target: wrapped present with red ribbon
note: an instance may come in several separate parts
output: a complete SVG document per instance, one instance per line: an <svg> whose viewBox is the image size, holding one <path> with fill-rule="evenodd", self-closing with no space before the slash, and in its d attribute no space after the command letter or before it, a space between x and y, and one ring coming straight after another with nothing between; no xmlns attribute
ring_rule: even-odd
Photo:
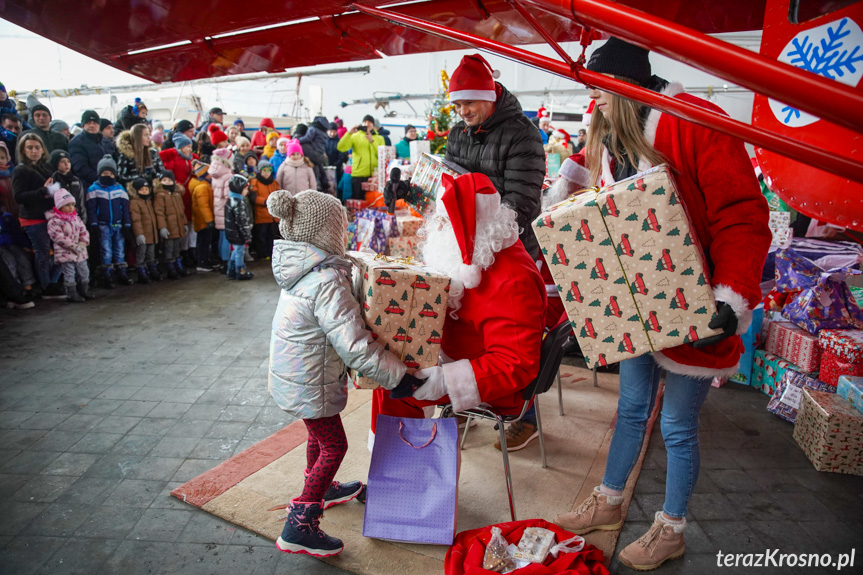
<svg viewBox="0 0 863 575"><path fill-rule="evenodd" d="M764 350L798 365L804 372L815 372L819 368L821 356L821 347L819 343L819 338L788 322L776 322L770 324Z"/></svg>
<svg viewBox="0 0 863 575"><path fill-rule="evenodd" d="M863 415L844 399L836 394L810 390L804 390L801 399L793 434L794 438L818 471L825 471L859 475L863 475Z"/></svg>
<svg viewBox="0 0 863 575"><path fill-rule="evenodd" d="M835 330L829 329L819 332L819 343L822 349L832 352L844 361L851 363L863 363L863 330Z"/></svg>
<svg viewBox="0 0 863 575"><path fill-rule="evenodd" d="M826 349L822 354L820 370L820 379L829 385L836 386L840 376L844 375L855 376L863 376L863 363L853 363L845 361L837 354Z"/></svg>

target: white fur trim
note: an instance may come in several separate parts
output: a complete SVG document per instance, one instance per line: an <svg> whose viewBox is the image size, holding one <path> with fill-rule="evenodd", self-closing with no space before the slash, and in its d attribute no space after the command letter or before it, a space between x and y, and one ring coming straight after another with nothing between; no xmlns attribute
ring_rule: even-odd
<svg viewBox="0 0 863 575"><path fill-rule="evenodd" d="M495 102L497 99L497 95L495 90L460 90L456 91L450 92L449 98L451 102L460 101L488 101Z"/></svg>
<svg viewBox="0 0 863 575"><path fill-rule="evenodd" d="M737 373L739 362L732 367L721 369L681 364L669 358L661 352L655 352L652 355L657 364L668 372L704 379L711 379L715 377L728 378Z"/></svg>
<svg viewBox="0 0 863 575"><path fill-rule="evenodd" d="M602 154L602 168L600 177L602 186L607 186L616 183L610 165L610 155L607 148L603 145Z"/></svg>
<svg viewBox="0 0 863 575"><path fill-rule="evenodd" d="M500 199L500 194L496 192L494 193L479 193L475 195L475 206L477 223L493 220L498 216L501 204Z"/></svg>
<svg viewBox="0 0 863 575"><path fill-rule="evenodd" d="M653 108L648 115L644 129L644 136L651 145L655 146L656 133L660 118L663 112L660 110ZM660 93L665 96L673 97L685 91L684 86L676 81L667 85Z"/></svg>
<svg viewBox="0 0 863 575"><path fill-rule="evenodd" d="M715 301L722 301L731 306L735 313L738 319L738 325L736 333L740 335L746 332L751 324L752 320L752 311L748 302L744 297L726 285L720 284L713 287L713 293Z"/></svg>
<svg viewBox="0 0 863 575"><path fill-rule="evenodd" d="M567 158L560 167L559 171L559 175L574 184L585 188L590 187L590 171L586 168L570 158Z"/></svg>
<svg viewBox="0 0 863 575"><path fill-rule="evenodd" d="M453 407L456 412L477 407L481 402L477 382L470 360L463 359L443 365L444 377L448 395Z"/></svg>
<svg viewBox="0 0 863 575"><path fill-rule="evenodd" d="M687 523L685 517L672 521L666 520L663 516L663 512L659 511L655 513L655 521L667 525L672 526L674 533L679 534L684 532L686 528Z"/></svg>
<svg viewBox="0 0 863 575"><path fill-rule="evenodd" d="M479 266L473 265L460 264L458 276L466 289L471 289L476 288L480 284L482 276L482 271Z"/></svg>
<svg viewBox="0 0 863 575"><path fill-rule="evenodd" d="M370 430L369 429L369 433L367 443L367 447L369 451L369 452L373 452L373 450L375 439L375 433Z"/></svg>

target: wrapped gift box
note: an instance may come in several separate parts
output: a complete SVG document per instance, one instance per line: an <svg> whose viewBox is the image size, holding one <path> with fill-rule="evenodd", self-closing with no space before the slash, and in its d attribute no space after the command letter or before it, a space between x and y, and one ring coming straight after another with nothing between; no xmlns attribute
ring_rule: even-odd
<svg viewBox="0 0 863 575"><path fill-rule="evenodd" d="M423 215L434 210L434 206L441 187L441 177L445 172L455 177L468 173L464 168L435 156L424 153L416 165L410 183L410 189L405 201Z"/></svg>
<svg viewBox="0 0 863 575"><path fill-rule="evenodd" d="M818 374L808 373L804 373L802 369L796 365L775 355L768 353L763 350L757 350L753 361L752 386L759 389L768 396L772 396L776 388L777 384L785 374L789 370L802 373L813 378Z"/></svg>
<svg viewBox="0 0 863 575"><path fill-rule="evenodd" d="M356 214L356 251L369 251L382 254L386 252L388 238L399 236L395 216L377 210L367 209Z"/></svg>
<svg viewBox="0 0 863 575"><path fill-rule="evenodd" d="M817 470L858 475L863 475L863 415L844 399L835 394L804 389L794 429L793 436Z"/></svg>
<svg viewBox="0 0 863 575"><path fill-rule="evenodd" d="M347 230L347 249L350 251L357 251L357 240L356 236L357 232L357 225L356 221L348 223Z"/></svg>
<svg viewBox="0 0 863 575"><path fill-rule="evenodd" d="M394 146L378 146L378 152L376 176L375 178L378 191L383 191L387 181L389 178L389 167L391 162L396 159L396 150Z"/></svg>
<svg viewBox="0 0 863 575"><path fill-rule="evenodd" d="M588 366L598 366L687 343L719 333L707 327L716 310L712 290L705 276L704 257L697 243L667 166L659 166L634 177L620 181L599 191L589 190L552 207L533 222L534 231L572 324Z"/></svg>
<svg viewBox="0 0 863 575"><path fill-rule="evenodd" d="M813 335L789 322L777 322L771 322L765 345L765 351L780 357L800 367L803 372L813 372L818 371L821 357L821 348L818 337Z"/></svg>
<svg viewBox="0 0 863 575"><path fill-rule="evenodd" d="M816 379L792 370L787 370L779 381L771 399L767 406L767 410L788 421L794 423L796 419L803 390L808 389L816 391L823 391L829 393L834 393L836 388Z"/></svg>
<svg viewBox="0 0 863 575"><path fill-rule="evenodd" d="M411 164L416 165L420 160L424 154L431 154L431 148L430 146L431 142L426 140L415 140L410 142L409 146L410 154L410 160Z"/></svg>
<svg viewBox="0 0 863 575"><path fill-rule="evenodd" d="M350 214L355 215L359 212L367 208L368 204L364 200L354 199L349 199L345 201L345 203L347 209Z"/></svg>
<svg viewBox="0 0 863 575"><path fill-rule="evenodd" d="M846 375L853 376L863 376L863 363L853 363L845 361L839 356L832 351L825 350L822 354L820 369L821 380L831 385L836 386L840 376Z"/></svg>
<svg viewBox="0 0 863 575"><path fill-rule="evenodd" d="M388 239L388 256L395 258L412 258L417 261L421 260L421 255L418 248L420 240L417 236L401 235L398 237Z"/></svg>
<svg viewBox="0 0 863 575"><path fill-rule="evenodd" d="M863 330L839 330L827 329L819 332L819 341L821 348L826 351L830 351L844 361L851 363L863 363Z"/></svg>
<svg viewBox="0 0 863 575"><path fill-rule="evenodd" d="M863 377L843 375L839 377L837 388L837 394L843 398L856 408L859 412L863 413Z"/></svg>
<svg viewBox="0 0 863 575"><path fill-rule="evenodd" d="M374 338L401 359L411 371L437 365L449 292L450 278L433 272L417 264L400 263L384 256L349 251L348 256L353 262L359 273L355 274L355 292L361 295L360 302L364 319ZM351 376L356 386L363 388L375 388L377 384L358 373L352 372Z"/></svg>
<svg viewBox="0 0 863 575"><path fill-rule="evenodd" d="M754 358L754 354L761 341L761 327L764 316L764 308L760 304L753 312L752 317L752 321L747 331L741 336L745 349L740 359L738 371L729 380L746 385L751 385L752 381L752 373Z"/></svg>
<svg viewBox="0 0 863 575"><path fill-rule="evenodd" d="M789 246L793 234L790 227L791 219L791 213L787 211L770 211L768 224L772 234L772 240L771 245L785 248Z"/></svg>
<svg viewBox="0 0 863 575"><path fill-rule="evenodd" d="M425 221L421 218L410 216L398 216L397 214L396 221L398 230L400 236L416 236L418 231Z"/></svg>

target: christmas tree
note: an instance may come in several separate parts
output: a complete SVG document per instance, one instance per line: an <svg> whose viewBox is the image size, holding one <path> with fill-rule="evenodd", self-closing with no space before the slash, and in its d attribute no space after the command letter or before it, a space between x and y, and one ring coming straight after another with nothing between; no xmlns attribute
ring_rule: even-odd
<svg viewBox="0 0 863 575"><path fill-rule="evenodd" d="M429 129L427 133L426 139L430 141L430 148L432 153L440 155L444 154L448 134L451 127L457 120L453 105L449 103L449 77L446 70L441 70L441 89L435 97L428 115L429 121Z"/></svg>

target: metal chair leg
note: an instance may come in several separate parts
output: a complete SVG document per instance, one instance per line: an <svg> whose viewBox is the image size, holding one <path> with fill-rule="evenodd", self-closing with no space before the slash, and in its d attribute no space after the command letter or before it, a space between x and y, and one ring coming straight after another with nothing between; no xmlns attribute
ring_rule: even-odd
<svg viewBox="0 0 863 575"><path fill-rule="evenodd" d="M540 411L538 397L534 397L534 407L536 416L537 424L537 428L539 435L539 440L542 462L542 467L543 469L547 468L546 450L545 449L543 429L542 427Z"/></svg>
<svg viewBox="0 0 863 575"><path fill-rule="evenodd" d="M564 412L562 394L562 383L560 373L558 370L557 377L557 387L559 402L559 416L565 416Z"/></svg>
<svg viewBox="0 0 863 575"><path fill-rule="evenodd" d="M592 368L593 376L593 387L598 387L597 372L597 368L594 364L593 370Z"/></svg>
<svg viewBox="0 0 863 575"><path fill-rule="evenodd" d="M510 466L508 455L505 428L503 421L498 417L498 426L500 437L502 455L505 473L506 484L507 488L512 521L517 521L516 514Z"/></svg>
<svg viewBox="0 0 863 575"><path fill-rule="evenodd" d="M467 416L465 427L460 444L460 450L463 450L466 440L472 419L472 416Z"/></svg>

